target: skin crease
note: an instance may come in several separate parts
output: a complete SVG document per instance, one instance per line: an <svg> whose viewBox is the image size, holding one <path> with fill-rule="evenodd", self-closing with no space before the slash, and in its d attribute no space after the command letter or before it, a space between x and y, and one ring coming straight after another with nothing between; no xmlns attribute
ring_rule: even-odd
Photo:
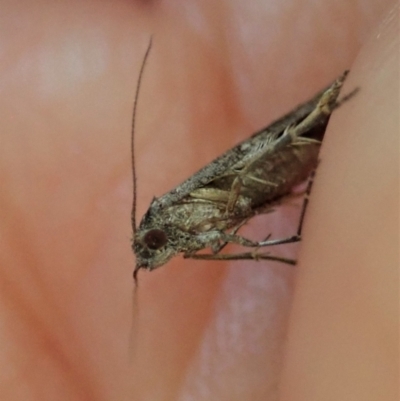
<svg viewBox="0 0 400 401"><path fill-rule="evenodd" d="M367 1L358 7L344 2L253 2L250 6L240 2L184 3L150 2L3 2L1 18L1 106L2 136L0 152L1 203L0 300L1 313L0 390L3 400L169 400L184 399L192 387L185 382L188 369L196 375L196 358L227 271L226 265L177 260L151 274L141 273L132 330L132 272L135 261L130 250L130 208L132 193L129 149L132 102L138 71L150 33L154 34L154 47L145 73L137 118L136 145L138 185L138 217L143 214L152 196L163 194L221 152L307 98L348 67L353 69L344 93L359 85L361 93L337 113L328 129L305 226L288 329L275 346L287 339L280 388L281 400L397 400L398 310L395 284L398 247L398 181L395 176L398 157L398 92L396 50L397 11L390 1ZM263 380L253 380L252 357L230 361L231 377L241 377L241 394L225 379L223 388L211 387L206 377L201 385L210 400L276 399L277 388L267 388ZM279 377L280 363L258 368L258 376ZM254 330L265 316L251 316L247 330ZM290 295L275 306L286 317ZM287 317L275 327L272 323L269 330L283 330ZM296 227L295 213L289 226ZM290 284L293 274L284 279ZM213 362L226 366L222 359Z"/></svg>

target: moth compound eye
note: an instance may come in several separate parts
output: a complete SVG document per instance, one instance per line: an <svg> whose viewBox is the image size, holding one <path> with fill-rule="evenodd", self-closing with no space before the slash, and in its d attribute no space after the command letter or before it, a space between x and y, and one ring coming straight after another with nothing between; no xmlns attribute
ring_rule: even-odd
<svg viewBox="0 0 400 401"><path fill-rule="evenodd" d="M167 237L164 231L157 229L154 229L150 230L144 235L143 240L149 249L155 250L159 249L164 246L167 242Z"/></svg>

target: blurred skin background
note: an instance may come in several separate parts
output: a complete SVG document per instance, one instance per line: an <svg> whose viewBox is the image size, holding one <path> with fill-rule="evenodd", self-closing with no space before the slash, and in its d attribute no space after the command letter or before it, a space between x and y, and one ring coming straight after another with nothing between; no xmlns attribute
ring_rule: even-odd
<svg viewBox="0 0 400 401"><path fill-rule="evenodd" d="M0 392L2 400L278 400L398 400L398 55L398 7L394 1L254 1L173 2L171 1L0 1L1 134L0 159L0 234ZM135 139L138 182L138 219L142 216L152 197L165 193L228 148L315 94L345 69L352 71L342 93L361 87L359 95L336 112L327 131L301 247L276 251L300 258L296 270L275 264L249 263L206 263L177 259L155 272L139 274L140 286L132 308L134 256L131 251L130 211L132 199L130 139L132 104L140 65L151 33L155 41L142 84ZM297 228L298 209L289 209L269 218L270 229L258 222L245 232L262 238L271 230L276 238Z"/></svg>

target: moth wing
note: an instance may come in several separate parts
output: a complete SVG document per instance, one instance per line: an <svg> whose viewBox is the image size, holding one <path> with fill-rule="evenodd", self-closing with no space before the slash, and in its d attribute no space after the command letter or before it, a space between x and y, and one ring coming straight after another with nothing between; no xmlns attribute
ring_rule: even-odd
<svg viewBox="0 0 400 401"><path fill-rule="evenodd" d="M287 126L297 123L310 113L316 106L322 95L332 85L329 85L310 100L302 104L265 128L258 131L249 138L245 140L215 159L174 189L158 198L151 206L155 208L162 208L167 207L181 200L195 190L202 187L219 178L229 175L232 170L233 166L238 166L237 164L257 146L257 142L270 140L280 135Z"/></svg>

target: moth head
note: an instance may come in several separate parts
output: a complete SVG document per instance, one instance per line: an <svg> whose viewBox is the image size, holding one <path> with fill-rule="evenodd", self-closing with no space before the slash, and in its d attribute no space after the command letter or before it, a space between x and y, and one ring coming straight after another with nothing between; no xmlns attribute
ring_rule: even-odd
<svg viewBox="0 0 400 401"><path fill-rule="evenodd" d="M152 228L145 230L139 230L134 239L133 249L136 256L136 271L142 268L150 271L167 263L177 252L170 242L170 236L167 229L163 228Z"/></svg>

